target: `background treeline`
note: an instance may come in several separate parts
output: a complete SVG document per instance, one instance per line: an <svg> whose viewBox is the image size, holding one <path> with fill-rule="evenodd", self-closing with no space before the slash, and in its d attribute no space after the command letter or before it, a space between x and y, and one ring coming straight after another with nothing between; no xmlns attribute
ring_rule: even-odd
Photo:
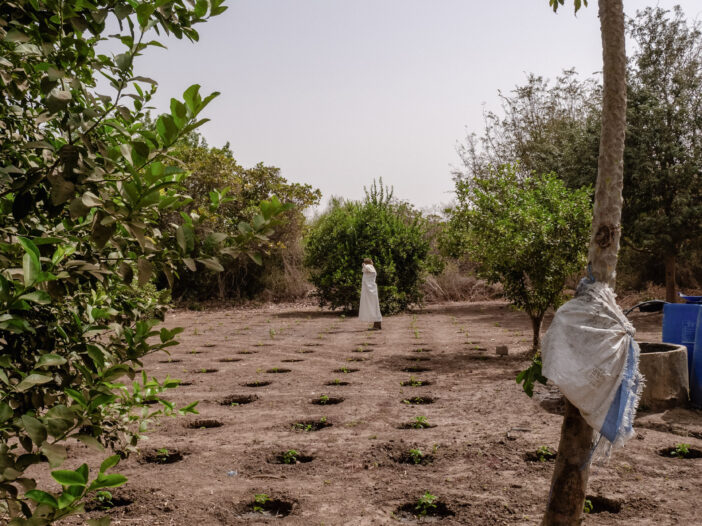
<svg viewBox="0 0 702 526"><path fill-rule="evenodd" d="M494 181L501 166L514 166L518 175L512 183L519 185L531 177L554 173L571 191L595 185L600 129L601 84L597 78L582 78L573 70L566 70L552 82L533 74L509 93L500 93L502 107L500 112L486 112L483 132L469 135L458 148L462 166L455 172L456 204L439 214L424 213L392 197L391 190L373 185L363 201L354 202L336 198L311 220L305 221L305 211L319 203L320 190L286 181L278 169L262 164L246 169L237 164L228 146L221 149L207 147L197 136L191 136L176 155L194 174L188 181L194 210L206 204L208 193L225 185L232 197L219 208L217 229L236 230L239 220L250 220L260 200L276 195L284 202L293 203L260 266L244 257L230 260L220 274L180 271L174 292L176 299L232 299L295 300L314 290L322 305L353 310L360 276L357 271L361 257L375 257L388 313L424 300L459 300L493 297L501 292L504 281L478 279L488 274L478 264L482 254L468 248L463 238L471 227L467 209L477 205L464 198L473 181ZM625 159L623 244L618 273L618 289L637 290L655 284L666 284L666 299L673 301L679 288L699 288L702 284L702 48L698 24L689 24L678 7L672 11L648 8L628 21L628 33L636 45L629 61L628 118Z"/></svg>

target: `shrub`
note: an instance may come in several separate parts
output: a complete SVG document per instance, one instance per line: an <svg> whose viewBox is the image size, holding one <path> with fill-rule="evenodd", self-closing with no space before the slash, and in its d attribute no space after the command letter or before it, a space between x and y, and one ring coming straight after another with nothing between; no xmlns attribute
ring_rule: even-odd
<svg viewBox="0 0 702 526"><path fill-rule="evenodd" d="M559 306L564 298L563 290L568 277L584 268L591 220L590 188L571 190L554 174L532 174L526 177L520 175L516 165L504 165L482 176L471 179L456 179L458 205L453 209L447 244L456 255L466 251L477 265L477 274L492 283L502 283L503 295L517 307L526 312L532 320L534 350L539 349L541 321L548 308Z"/></svg>
<svg viewBox="0 0 702 526"><path fill-rule="evenodd" d="M427 266L429 245L426 239L426 223L422 216L408 204L393 200L391 190L383 188L381 179L379 187L375 181L362 202L333 200L328 210L312 224L305 240L305 264L310 270L310 278L321 306L328 305L333 309L339 308L357 313L359 306L362 275L361 267L363 258L371 258L375 264L381 311L385 314L396 313L422 301L421 283L423 274Z"/></svg>

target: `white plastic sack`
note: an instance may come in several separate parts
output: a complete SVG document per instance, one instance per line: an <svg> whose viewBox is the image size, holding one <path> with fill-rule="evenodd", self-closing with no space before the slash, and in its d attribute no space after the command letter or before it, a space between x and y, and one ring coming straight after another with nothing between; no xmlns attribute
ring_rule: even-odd
<svg viewBox="0 0 702 526"><path fill-rule="evenodd" d="M583 280L579 286L575 298L562 306L557 312L543 340L542 353L542 374L558 386L566 398L579 409L584 419L612 445L620 446L633 435L633 421L643 383L638 369L639 349L633 338L635 331L615 301L615 294L609 286L603 283Z"/></svg>

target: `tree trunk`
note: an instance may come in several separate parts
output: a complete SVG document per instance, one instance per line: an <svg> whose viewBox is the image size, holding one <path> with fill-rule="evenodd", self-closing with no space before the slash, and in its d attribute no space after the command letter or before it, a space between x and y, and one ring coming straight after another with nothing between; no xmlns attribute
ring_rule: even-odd
<svg viewBox="0 0 702 526"><path fill-rule="evenodd" d="M589 459L592 440L592 430L585 421L576 407L566 400L566 407L557 457L546 515L544 519L544 524L556 526L571 526L579 523L579 519L583 512L589 474Z"/></svg>
<svg viewBox="0 0 702 526"><path fill-rule="evenodd" d="M676 255L673 253L667 253L664 260L665 266L666 299L668 303L674 303L677 301L676 290Z"/></svg>
<svg viewBox="0 0 702 526"><path fill-rule="evenodd" d="M589 264L595 279L614 287L616 275L615 271L621 231L620 226L622 203L624 141L626 126L626 63L624 17L622 0L599 0L599 13L603 50L603 101L601 134L591 240L589 250ZM575 407L568 401L562 427L559 449L551 485L551 491L547 508L542 524L546 526L572 526L578 524L583 511L589 473L588 459L593 438L593 432Z"/></svg>
<svg viewBox="0 0 702 526"><path fill-rule="evenodd" d="M536 316L531 316L532 327L533 331L533 343L532 352L535 353L540 349L540 332L544 314L540 314Z"/></svg>

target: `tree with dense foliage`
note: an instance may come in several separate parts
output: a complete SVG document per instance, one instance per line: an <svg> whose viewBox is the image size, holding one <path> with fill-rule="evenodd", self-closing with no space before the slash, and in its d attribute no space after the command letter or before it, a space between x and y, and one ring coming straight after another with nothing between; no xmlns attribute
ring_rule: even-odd
<svg viewBox="0 0 702 526"><path fill-rule="evenodd" d="M493 168L483 175L456 179L457 205L452 209L447 238L453 240L452 247L453 255L460 255L464 250L477 265L477 274L491 283L502 283L504 296L518 308L526 312L532 321L534 353L539 349L541 324L547 309L558 307L564 299L563 290L567 279L584 267L586 246L591 219L590 190L585 188L571 190L554 174L523 174L516 163Z"/></svg>
<svg viewBox="0 0 702 526"><path fill-rule="evenodd" d="M304 210L319 203L321 192L307 184L290 183L281 175L280 169L260 163L248 169L238 164L228 144L221 148L210 148L198 137L194 135L180 145L173 154L191 174L183 183L193 200L183 210L198 213L211 205L211 196L219 195L217 213L210 215L208 224L201 227L230 235L233 241L238 234L241 222L250 223L259 212L259 203L275 196L287 209L278 218L274 233L269 233L270 242L265 253L252 255L254 259L238 257L236 253L220 260L223 270L217 273L198 272L183 265L179 268L173 288L174 298L193 300L217 297L238 299L251 298L266 291L274 297L290 298L306 293L305 279L294 271L302 267L300 242L305 221ZM171 221L174 217L163 217L164 225ZM286 278L285 272L296 273Z"/></svg>
<svg viewBox="0 0 702 526"><path fill-rule="evenodd" d="M501 115L489 110L484 116L484 130L479 137L471 133L457 149L463 166L455 175L465 178L483 177L491 171L492 167L519 161L519 171L525 175L533 173L555 173L572 188L594 185L595 180L599 139L601 88L594 79L580 80L574 69L564 71L552 83L542 77L530 73L525 84L518 86L509 94L498 93L503 103Z"/></svg>
<svg viewBox="0 0 702 526"><path fill-rule="evenodd" d="M196 84L185 91L182 100L171 99L170 113L160 115L152 128L145 112L156 88L154 80L134 74L134 60L151 46L163 46L158 40L150 40L153 30L197 41L194 25L224 11L221 0L159 0L135 2L131 0L13 0L0 3L0 308L0 521L14 526L47 524L81 510L84 499L94 491L123 484L126 477L109 471L135 446L149 421L160 414L174 414L177 408L158 394L179 384L175 379L148 379L145 372L137 376L144 356L173 346L179 329L155 329L163 304L142 290L158 271L171 282L181 257L216 269L221 245L245 252L267 242L265 234L283 207L279 202L262 203L258 214L242 230L235 243L213 231L206 252L195 249L196 229L203 215L183 212L180 223L161 226L161 214L182 210L190 201L182 184L187 174L168 155L179 140L205 121L199 115L217 93L202 97ZM101 450L108 448L119 453L107 458L94 474L85 463L74 469L58 469L76 449L66 449L66 442L77 440ZM34 477L44 469L62 488L57 491L40 490ZM108 37L122 50L114 55L97 54L95 44ZM97 78L108 80L97 93ZM205 215L216 210L217 195ZM109 519L88 522L105 526ZM194 403L180 410L194 412Z"/></svg>
<svg viewBox="0 0 702 526"><path fill-rule="evenodd" d="M305 239L305 264L310 270L310 276L321 306L328 305L333 309L339 308L357 313L359 306L362 274L361 265L364 258L371 258L378 273L377 280L381 310L384 315L396 313L422 301L421 280L428 263L429 244L425 236L426 224L420 213L407 204L393 199L391 190L383 187L381 179L379 186L374 182L361 202L333 200L327 210L313 222Z"/></svg>
<svg viewBox="0 0 702 526"><path fill-rule="evenodd" d="M588 264L595 280L615 287L616 268L621 232L624 145L626 128L627 90L624 11L622 0L599 0L599 16L601 27L603 55L603 85L602 122L593 218L588 256ZM546 526L571 526L579 523L583 512L589 475L589 468L594 432L575 406L566 399L566 405L556 463L553 474L547 507L542 524ZM555 11L565 0L548 0ZM581 4L580 0L574 0L576 13Z"/></svg>
<svg viewBox="0 0 702 526"><path fill-rule="evenodd" d="M660 8L648 8L638 13L628 24L628 32L637 46L630 62L628 120L624 168L625 178L624 238L627 244L644 255L663 262L665 267L666 301L676 302L676 269L681 252L689 245L702 240L702 36L698 22L689 27L680 8L676 7L672 13Z"/></svg>

